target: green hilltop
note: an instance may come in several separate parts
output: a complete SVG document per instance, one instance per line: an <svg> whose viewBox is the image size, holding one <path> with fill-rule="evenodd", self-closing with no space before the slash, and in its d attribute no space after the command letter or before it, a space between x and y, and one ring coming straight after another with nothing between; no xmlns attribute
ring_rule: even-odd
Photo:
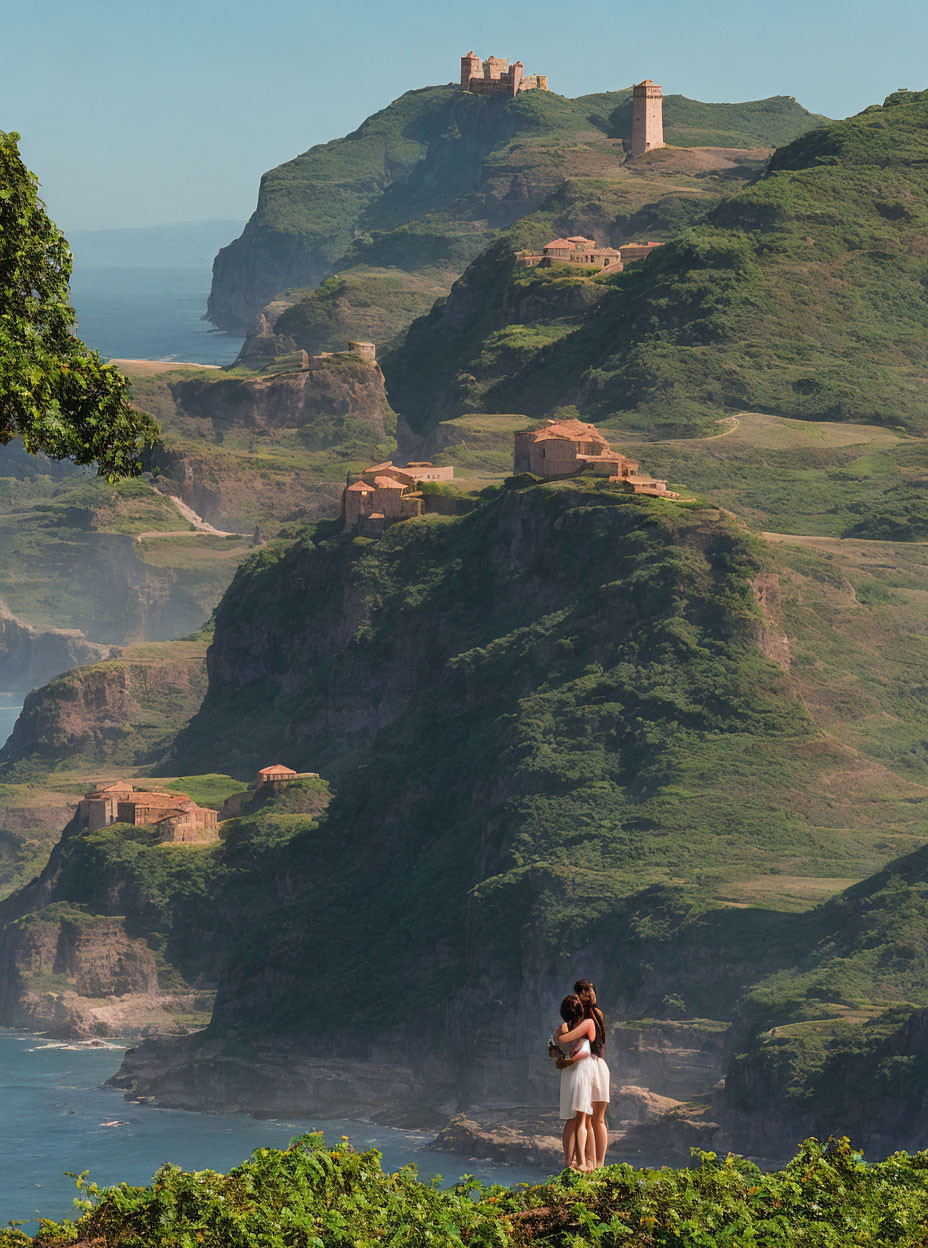
<svg viewBox="0 0 928 1248"><path fill-rule="evenodd" d="M625 187L613 186L625 160L623 141L631 137L630 88L571 100L552 92L526 91L513 100L481 98L449 85L411 91L369 118L353 134L318 146L263 175L258 206L240 238L221 251L216 259L208 315L218 326L245 330L264 306L284 291L290 303L328 276L355 269L376 301L393 270L422 275L422 285L409 310L424 312L431 304L429 286L448 286L494 233L538 208L567 182L590 194L622 198ZM819 120L788 97L731 105L704 104L673 95L667 99L666 139L682 147L771 148L800 134ZM388 288L383 298L396 298Z"/></svg>
<svg viewBox="0 0 928 1248"><path fill-rule="evenodd" d="M449 300L414 325L386 368L392 403L418 433L427 433L431 421L417 397L417 384L426 374L437 389L437 419L475 410L543 414L559 404L575 404L583 413L652 430L700 431L720 408L761 410L804 419L884 423L923 433L922 365L928 340L928 299L924 286L928 93L899 92L847 121L828 122L778 149L763 176L717 205L644 262L612 278L595 280L582 306L573 307L567 293L583 278L554 270L542 275L519 270L510 253L525 241L526 223L477 259L452 290ZM657 151L654 163L679 159L672 151ZM473 297L478 287L488 292L482 304Z"/></svg>

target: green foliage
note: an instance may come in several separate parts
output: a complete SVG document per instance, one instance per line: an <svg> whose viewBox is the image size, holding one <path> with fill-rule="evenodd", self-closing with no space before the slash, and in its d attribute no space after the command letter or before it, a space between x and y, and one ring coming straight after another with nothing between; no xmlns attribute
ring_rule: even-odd
<svg viewBox="0 0 928 1248"><path fill-rule="evenodd" d="M384 1175L377 1151L357 1153L345 1143L329 1151L319 1133L295 1139L286 1150L260 1149L226 1176L213 1171L187 1172L166 1164L148 1187L118 1186L103 1190L79 1175L79 1221L43 1224L33 1241L17 1230L0 1232L0 1248L64 1248L78 1240L108 1248L198 1248L462 1248L520 1248L527 1244L560 1248L632 1248L714 1248L726 1244L747 1248L916 1248L923 1244L928 1186L928 1153L900 1154L870 1165L846 1138L806 1141L782 1170L765 1172L743 1157L698 1153L695 1169L638 1169L621 1163L587 1176L566 1171L540 1185L488 1188L466 1176L449 1190L420 1182L412 1166Z"/></svg>
<svg viewBox="0 0 928 1248"><path fill-rule="evenodd" d="M79 464L96 463L99 474L115 478L141 472L140 452L154 441L158 431L153 419L129 406L125 379L75 336L75 316L69 302L70 254L66 241L47 216L37 193L37 182L19 158L17 134L0 132L0 444L19 437L30 454L42 451L56 459L70 459Z"/></svg>

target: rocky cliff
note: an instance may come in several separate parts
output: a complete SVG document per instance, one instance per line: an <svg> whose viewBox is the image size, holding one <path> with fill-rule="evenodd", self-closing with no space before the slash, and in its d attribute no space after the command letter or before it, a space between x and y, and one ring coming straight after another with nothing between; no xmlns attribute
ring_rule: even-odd
<svg viewBox="0 0 928 1248"><path fill-rule="evenodd" d="M110 647L91 642L77 629L36 629L22 622L0 601L0 689L6 692L25 693L45 683L57 675L80 665L94 662L107 657Z"/></svg>
<svg viewBox="0 0 928 1248"><path fill-rule="evenodd" d="M286 429L298 429L312 450L359 438L380 442L391 434L395 423L386 398L383 377L380 367L347 353L334 356L322 367L247 380L220 379L179 381L170 388L183 414L209 424L220 441L230 430L239 429L265 434Z"/></svg>
<svg viewBox="0 0 928 1248"><path fill-rule="evenodd" d="M198 709L206 688L205 637L201 639L128 647L118 659L89 665L63 674L28 695L7 744L0 751L0 768L7 779L30 775L37 769L65 761L72 763L128 765L151 763L167 750L174 736Z"/></svg>
<svg viewBox="0 0 928 1248"><path fill-rule="evenodd" d="M129 936L122 918L91 915L67 905L53 905L0 929L0 1018L2 1024L68 1039L96 1036L129 1036L155 1032L184 1030L183 1016L211 1009L212 997L210 992L162 988L153 949L145 939Z"/></svg>
<svg viewBox="0 0 928 1248"><path fill-rule="evenodd" d="M217 1093L221 1073L231 1103L257 1108L294 1037L307 1026L306 1005L340 982L353 981L343 1060L331 1063L324 1104L330 1107L363 1068L373 1104L389 1101L391 1072L410 1077L404 1055L408 1001L428 1037L411 1096L428 1115L511 1096L532 1097L548 1085L544 1059L530 1037L544 1035L563 982L579 972L598 976L615 1016L660 1016L664 999L680 994L688 1010L730 1012L788 921L753 911L709 910L694 904L700 886L686 882L758 869L783 834L801 843L806 815L785 832L764 812L782 809L787 782L776 758L786 749L802 769L836 764L823 758L781 672L755 646L760 619L751 582L760 569L743 533L717 511L630 499L583 482L503 491L468 516L395 525L378 543L321 530L246 563L217 614L208 693L201 711L177 742L178 766L199 771L220 759L238 771L286 748L290 764L336 777L336 796L316 834L297 833L282 851L277 870L287 877L287 901L260 892L266 919L254 925L223 977L212 1027L195 1049L144 1049L127 1061L125 1080L135 1090L181 1099ZM249 1034L261 1075L250 1079L248 1062L226 1059L224 1036ZM759 791L754 778L749 805L739 779L748 752L770 765ZM718 827L740 828L735 859L716 851ZM317 1104L319 1077L307 1075L304 1107ZM338 929L340 942L318 954L320 933ZM475 1045L492 1061L474 1062Z"/></svg>

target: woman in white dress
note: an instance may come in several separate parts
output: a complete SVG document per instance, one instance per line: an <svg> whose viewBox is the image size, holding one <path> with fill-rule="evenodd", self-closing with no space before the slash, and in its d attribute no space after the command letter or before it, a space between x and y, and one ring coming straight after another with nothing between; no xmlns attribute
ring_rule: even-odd
<svg viewBox="0 0 928 1248"><path fill-rule="evenodd" d="M567 1056L561 1064L560 1103L560 1116L564 1123L562 1139L565 1158L565 1167L586 1171L591 1169L586 1159L587 1136L592 1108L592 1068L590 1042L597 1037L594 1021L584 1017L583 1005L576 993L564 998L560 1011L563 1022L554 1035L554 1041Z"/></svg>
<svg viewBox="0 0 928 1248"><path fill-rule="evenodd" d="M591 980L583 979L574 984L574 989L582 1003L585 1017L593 1020L597 1035L591 1042L592 1094L592 1117L587 1138L587 1159L596 1168L604 1166L608 1142L608 1128L604 1118L610 1098L610 1072L604 1057L606 1037L605 1019L602 1011L598 1006L595 988Z"/></svg>

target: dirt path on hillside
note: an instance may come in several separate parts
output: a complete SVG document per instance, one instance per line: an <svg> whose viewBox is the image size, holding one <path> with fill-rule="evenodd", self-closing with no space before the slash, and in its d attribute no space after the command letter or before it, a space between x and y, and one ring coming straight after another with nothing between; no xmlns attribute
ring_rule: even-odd
<svg viewBox="0 0 928 1248"><path fill-rule="evenodd" d="M786 544L790 543L835 551L845 550L855 547L871 547L875 546L892 547L898 546L915 547L928 546L927 541L895 541L884 539L845 538L833 536L798 534L791 534L763 531L759 535L772 544Z"/></svg>
<svg viewBox="0 0 928 1248"><path fill-rule="evenodd" d="M135 540L140 542L144 539L164 537L193 536L202 533L222 537L249 537L249 534L219 530L206 521L178 497L157 492L161 497L168 498L182 515L194 527L181 530L154 530L142 532L136 535Z"/></svg>

